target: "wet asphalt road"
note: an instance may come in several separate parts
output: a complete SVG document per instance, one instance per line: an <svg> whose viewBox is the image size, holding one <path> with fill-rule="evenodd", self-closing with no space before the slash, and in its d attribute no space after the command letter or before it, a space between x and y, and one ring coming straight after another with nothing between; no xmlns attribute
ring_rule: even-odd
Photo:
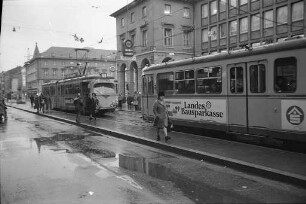
<svg viewBox="0 0 306 204"><path fill-rule="evenodd" d="M45 117L9 108L9 120L4 124L0 124L1 199L2 203L304 203L306 199L306 190L293 186L249 175L226 168L172 154L156 149L103 135L72 125L52 120Z"/></svg>
<svg viewBox="0 0 306 204"><path fill-rule="evenodd" d="M173 183L152 178L143 173L132 171L119 167L119 157L122 159L126 153L132 155L131 151L125 151L125 149L135 149L132 144L104 137L105 144L108 148L94 148L94 142L89 139L85 141L85 138L93 137L94 139L95 134L78 127L55 121L39 116L12 109L9 109L9 120L4 124L0 124L1 139L0 137L1 150L0 154L1 160L1 203L35 203L39 204L46 203L138 203L194 203L184 195L180 189L173 187ZM147 151L148 157L158 155Z"/></svg>

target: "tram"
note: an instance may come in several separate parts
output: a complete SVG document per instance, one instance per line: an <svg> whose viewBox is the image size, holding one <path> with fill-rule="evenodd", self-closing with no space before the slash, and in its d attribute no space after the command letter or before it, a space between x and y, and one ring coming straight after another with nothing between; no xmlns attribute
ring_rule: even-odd
<svg viewBox="0 0 306 204"><path fill-rule="evenodd" d="M254 136L262 138L275 138L279 140L291 142L306 142L306 39L302 38L264 45L250 49L243 49L235 51L191 58L151 66L143 70L142 79L143 84L142 107L143 119L153 119L153 104L157 97L157 93L161 91L165 93L164 101L174 125L187 127L222 131L226 133L248 136Z"/></svg>
<svg viewBox="0 0 306 204"><path fill-rule="evenodd" d="M93 75L89 76L82 76L60 80L55 82L46 83L42 85L42 93L45 95L49 95L51 99L52 109L57 109L65 111L74 111L75 107L73 103L74 98L80 93L84 103L84 109L85 113L88 113L87 106L86 102L90 93L95 93L99 101L99 105L97 108L97 113L102 115L108 112L113 112L117 106L117 102L116 101L117 97L116 90L116 83L113 77L109 77L102 75Z"/></svg>

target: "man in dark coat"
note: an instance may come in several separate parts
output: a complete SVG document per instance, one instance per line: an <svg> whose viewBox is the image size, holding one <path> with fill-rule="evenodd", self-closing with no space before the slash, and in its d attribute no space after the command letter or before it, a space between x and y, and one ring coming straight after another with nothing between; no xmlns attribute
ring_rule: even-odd
<svg viewBox="0 0 306 204"><path fill-rule="evenodd" d="M74 102L76 113L76 122L79 123L80 123L80 115L83 108L83 103L79 92L77 96L74 100Z"/></svg>

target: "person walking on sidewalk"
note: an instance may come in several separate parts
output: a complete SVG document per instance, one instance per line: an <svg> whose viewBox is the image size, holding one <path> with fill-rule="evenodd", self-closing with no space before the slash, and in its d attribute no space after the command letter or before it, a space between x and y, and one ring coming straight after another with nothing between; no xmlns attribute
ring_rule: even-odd
<svg viewBox="0 0 306 204"><path fill-rule="evenodd" d="M74 102L76 113L76 122L79 123L80 123L80 115L83 107L83 103L79 92L76 98L75 97L73 104Z"/></svg>
<svg viewBox="0 0 306 204"><path fill-rule="evenodd" d="M121 91L118 96L118 106L119 110L122 110L123 97Z"/></svg>
<svg viewBox="0 0 306 204"><path fill-rule="evenodd" d="M133 100L133 104L135 108L135 111L138 111L138 104L139 106L138 101L138 93L136 90L134 93Z"/></svg>
<svg viewBox="0 0 306 204"><path fill-rule="evenodd" d="M32 93L31 93L30 97L31 107L35 106L34 105L34 97Z"/></svg>
<svg viewBox="0 0 306 204"><path fill-rule="evenodd" d="M169 139L171 139L172 138L168 136L167 128L168 126L168 112L166 107L164 104L164 96L165 96L164 92L160 92L159 91L157 100L154 102L153 107L153 112L155 117L154 120L154 124L156 125L157 137L157 141L161 140L160 139L160 135L159 133L160 129L162 129L164 133L166 143Z"/></svg>
<svg viewBox="0 0 306 204"><path fill-rule="evenodd" d="M37 109L37 113L39 113L40 109L40 105L38 93L37 93L34 98L34 109Z"/></svg>
<svg viewBox="0 0 306 204"><path fill-rule="evenodd" d="M93 101L92 108L92 115L96 121L96 116L97 108L99 105L99 100L97 98L96 93L92 93L92 103Z"/></svg>
<svg viewBox="0 0 306 204"><path fill-rule="evenodd" d="M92 120L93 119L93 115L95 110L94 108L94 104L92 96L91 92L90 94L89 92L88 97L86 101L86 106L89 112L89 120Z"/></svg>

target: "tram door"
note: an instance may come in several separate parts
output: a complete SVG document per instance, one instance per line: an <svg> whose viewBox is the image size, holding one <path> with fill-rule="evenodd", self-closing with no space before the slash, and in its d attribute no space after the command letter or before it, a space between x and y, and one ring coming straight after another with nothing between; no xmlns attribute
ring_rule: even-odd
<svg viewBox="0 0 306 204"><path fill-rule="evenodd" d="M143 86L142 103L142 113L144 117L145 118L151 117L149 116L154 114L152 109L153 105L154 91L154 86L153 75L146 75L144 76L143 77Z"/></svg>
<svg viewBox="0 0 306 204"><path fill-rule="evenodd" d="M248 93L247 89L246 64L241 62L240 64L231 64L227 66L228 74L228 132L236 132L245 134L248 133L248 126L247 99Z"/></svg>

